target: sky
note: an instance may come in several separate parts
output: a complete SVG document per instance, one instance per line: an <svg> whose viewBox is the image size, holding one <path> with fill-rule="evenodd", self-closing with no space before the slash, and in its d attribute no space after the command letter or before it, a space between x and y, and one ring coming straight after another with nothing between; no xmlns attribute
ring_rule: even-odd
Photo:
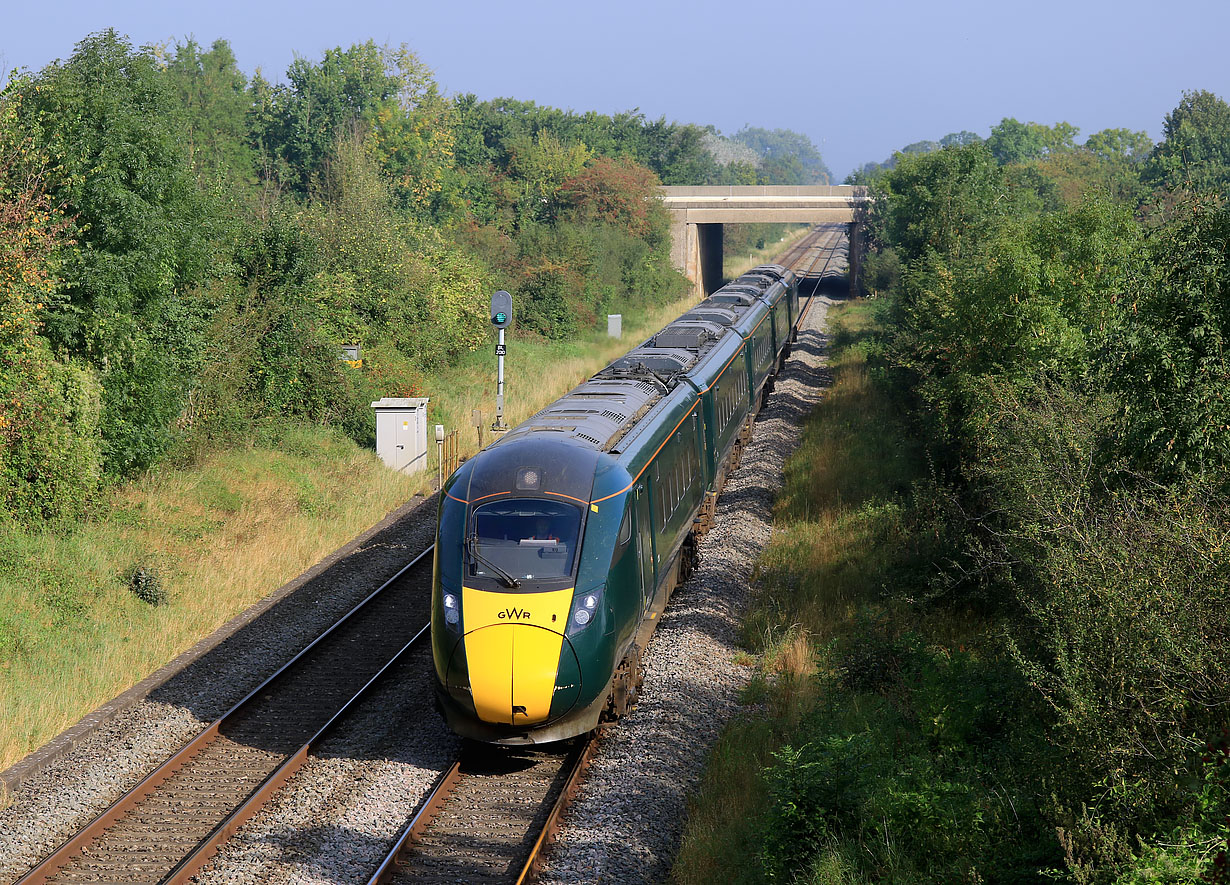
<svg viewBox="0 0 1230 885"><path fill-rule="evenodd" d="M549 0L436 2L368 0L323 3L312 0L210 0L188 4L134 0L58 0L38 3L0 0L0 74L22 68L34 70L72 53L74 44L93 31L113 27L139 45L194 38L206 46L219 37L229 41L242 68L279 81L295 55L317 60L326 49L366 41L411 47L434 72L444 92L520 99L572 110L611 113L637 108L651 118L713 126L729 136L745 125L796 130L811 137L838 180L867 161L881 161L906 144L966 129L984 136L1004 117L1050 124L1063 120L1078 126L1083 137L1108 127L1143 130L1160 140L1165 114L1177 105L1185 90L1207 89L1230 101L1230 66L1227 62L1230 9L1228 0L1032 0L1028 3L904 0L689 2L626 0L614 4Z"/></svg>

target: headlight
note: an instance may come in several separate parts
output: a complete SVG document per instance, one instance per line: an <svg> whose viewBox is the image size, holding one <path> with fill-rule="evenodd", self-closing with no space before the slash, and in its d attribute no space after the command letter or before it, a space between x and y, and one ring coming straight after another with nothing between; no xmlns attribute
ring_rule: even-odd
<svg viewBox="0 0 1230 885"><path fill-rule="evenodd" d="M459 600L454 594L448 593L443 594L444 622L451 626L456 626L459 622L460 615Z"/></svg>
<svg viewBox="0 0 1230 885"><path fill-rule="evenodd" d="M602 587L580 595L576 598L567 630L569 634L579 631L588 625L599 613L603 598Z"/></svg>

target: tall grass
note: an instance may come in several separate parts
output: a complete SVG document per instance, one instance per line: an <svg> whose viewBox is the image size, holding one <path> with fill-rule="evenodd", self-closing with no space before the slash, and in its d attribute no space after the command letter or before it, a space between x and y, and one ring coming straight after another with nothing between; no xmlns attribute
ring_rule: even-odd
<svg viewBox="0 0 1230 885"><path fill-rule="evenodd" d="M757 596L743 623L743 637L754 672L744 700L754 707L728 724L712 752L699 793L694 797L672 879L679 883L827 883L975 881L1032 868L1038 833L1036 807L1007 774L1025 758L1025 741L1002 727L1021 695L987 638L990 626L975 613L926 604L928 589L947 544L921 449L868 367L873 313L867 302L835 309L834 385L804 427L803 439L786 466L784 489L776 505L774 532L756 567Z"/></svg>
<svg viewBox="0 0 1230 885"><path fill-rule="evenodd" d="M770 799L764 772L779 747L815 702L820 682L812 677L825 662L817 651L845 629L859 603L875 597L884 569L877 548L895 532L892 516L875 512L875 502L890 502L917 469L914 453L902 434L896 434L892 408L870 381L860 344L871 322L867 305L836 307L829 316L839 346L833 358L834 383L807 423L800 445L786 466L783 491L776 504L773 538L756 565L758 596L743 625L744 643L755 655L755 671L745 699L760 706L763 712L739 718L727 727L712 752L701 790L692 805L673 880L684 883L761 881L756 857L759 838L758 824Z"/></svg>
<svg viewBox="0 0 1230 885"><path fill-rule="evenodd" d="M317 428L293 428L283 437L281 449L234 450L209 455L195 469L155 474L113 492L107 514L64 536L0 530L0 733L0 768L12 763L100 703L128 687L406 500L415 482L384 468L372 453L359 450L345 438ZM133 592L133 574L143 569L145 601Z"/></svg>

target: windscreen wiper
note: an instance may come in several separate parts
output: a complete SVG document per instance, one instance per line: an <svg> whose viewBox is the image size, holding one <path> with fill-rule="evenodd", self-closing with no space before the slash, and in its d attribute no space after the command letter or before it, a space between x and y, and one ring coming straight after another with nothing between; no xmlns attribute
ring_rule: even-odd
<svg viewBox="0 0 1230 885"><path fill-rule="evenodd" d="M472 559L495 573L507 587L515 588L520 586L520 581L493 562L478 553L477 534L472 534L466 540L466 548Z"/></svg>

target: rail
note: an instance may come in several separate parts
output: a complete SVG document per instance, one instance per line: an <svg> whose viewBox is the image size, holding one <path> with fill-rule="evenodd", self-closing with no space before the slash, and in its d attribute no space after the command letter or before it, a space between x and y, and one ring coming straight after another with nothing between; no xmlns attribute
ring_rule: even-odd
<svg viewBox="0 0 1230 885"><path fill-rule="evenodd" d="M486 750L472 747L442 773L393 844L367 885L385 885L389 883L474 881L487 878L506 879L519 885L532 881L564 811L578 789L582 775L596 748L595 732L576 741L566 753L537 750ZM521 800L538 792L541 801L501 803L488 801L491 797L516 796ZM482 844L480 850L460 851L457 842L468 838ZM500 842L513 856L500 853ZM490 805L502 806L493 812Z"/></svg>

